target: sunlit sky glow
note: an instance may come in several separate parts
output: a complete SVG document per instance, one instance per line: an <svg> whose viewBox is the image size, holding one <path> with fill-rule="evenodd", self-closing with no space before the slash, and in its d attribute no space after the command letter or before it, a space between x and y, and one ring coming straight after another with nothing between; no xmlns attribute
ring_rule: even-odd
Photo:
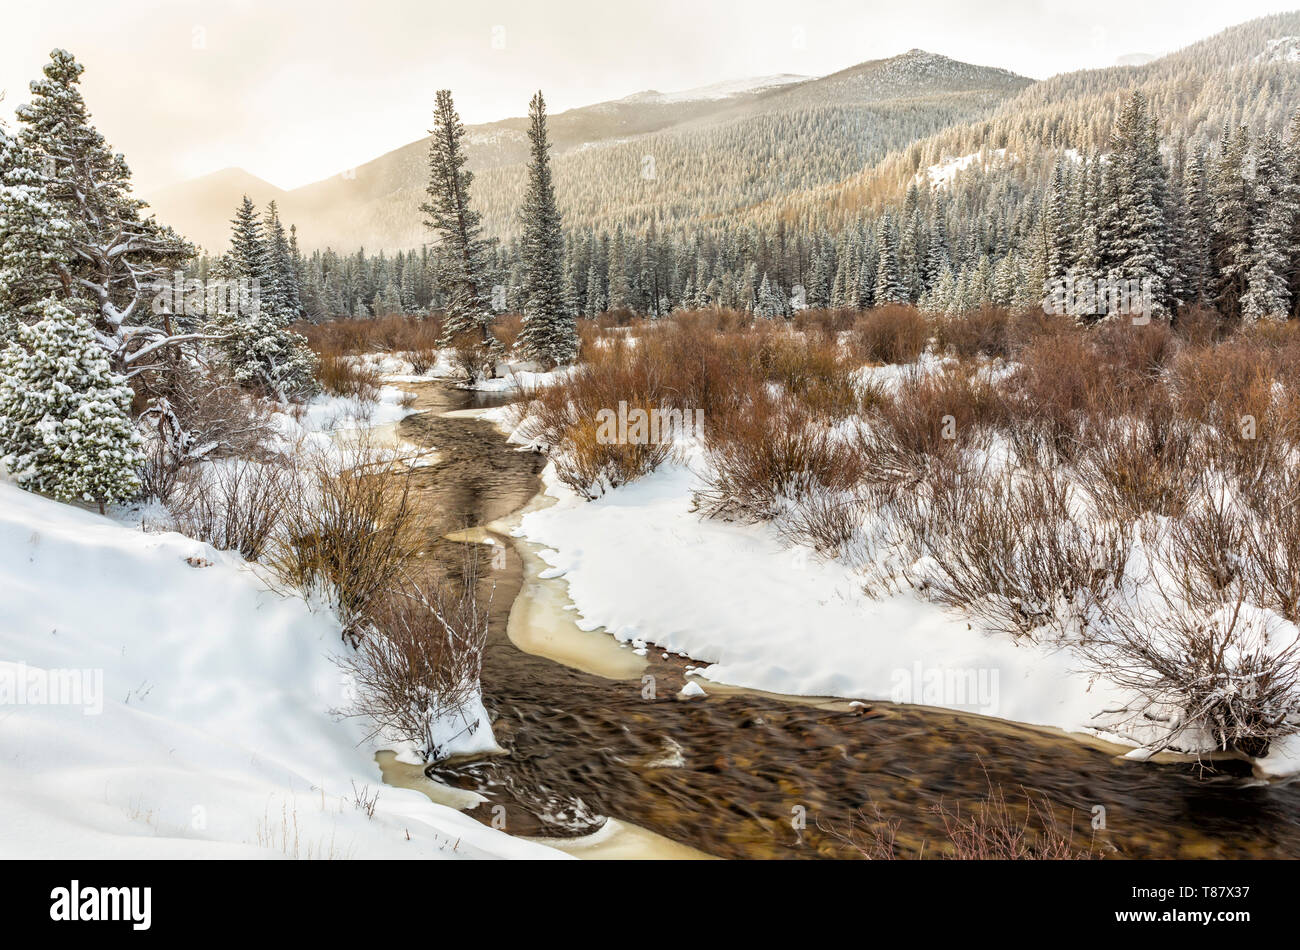
<svg viewBox="0 0 1300 950"><path fill-rule="evenodd" d="M524 114L531 91L542 87L554 112L652 88L667 92L729 79L778 73L819 75L917 47L979 64L1001 66L1035 78L1081 68L1111 65L1123 54L1170 52L1229 26L1288 6L1263 0L1240 0L1231 4L1201 0L1067 0L1023 2L829 0L714 2L707 0L516 0L462 3L405 0L253 2L249 0L115 0L63 0L59 3L3 1L0 34L0 112L8 123L53 46L67 47L88 67L82 86L98 127L129 158L140 192L234 165L287 189L318 180L421 137L428 126L434 90L449 87L467 124Z"/></svg>

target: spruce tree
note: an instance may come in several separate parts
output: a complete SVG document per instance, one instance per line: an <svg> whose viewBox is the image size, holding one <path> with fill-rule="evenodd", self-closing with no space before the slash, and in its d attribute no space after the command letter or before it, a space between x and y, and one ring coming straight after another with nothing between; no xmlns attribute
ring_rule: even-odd
<svg viewBox="0 0 1300 950"><path fill-rule="evenodd" d="M1249 321L1271 318L1284 321L1289 311L1289 293L1287 283L1287 241L1293 227L1297 209L1293 186L1282 164L1282 147L1276 133L1269 131L1259 144L1254 169L1254 202L1257 210L1254 221L1246 292L1242 299L1242 316Z"/></svg>
<svg viewBox="0 0 1300 950"><path fill-rule="evenodd" d="M68 291L60 277L59 268L65 266L70 254L69 241L71 226L46 195L47 182L42 172L38 158L0 125L0 347L12 337L18 323L39 319L44 299Z"/></svg>
<svg viewBox="0 0 1300 950"><path fill-rule="evenodd" d="M231 245L222 262L222 276L240 289L227 295L228 308L213 318L212 325L233 377L243 385L284 401L300 399L316 394L318 387L314 379L315 358L302 337L288 329L289 310L279 294L270 251L263 235L262 224L250 199L245 196L234 218Z"/></svg>
<svg viewBox="0 0 1300 950"><path fill-rule="evenodd" d="M170 365L160 358L166 348L194 339L171 313L155 314L150 302L157 282L165 281L193 255L193 248L171 230L142 215L145 204L131 195L130 171L122 155L111 152L102 135L93 127L78 85L84 68L65 50L55 49L44 69L44 79L31 82L32 101L15 111L23 127L19 141L43 162L44 195L59 217L70 222L69 255L55 264L55 272L71 304L92 314L92 326L117 371L137 373Z"/></svg>
<svg viewBox="0 0 1300 950"><path fill-rule="evenodd" d="M129 419L133 393L123 377L114 371L88 320L52 298L42 306L42 318L35 324L18 326L15 338L0 355L0 459L21 486L66 501L83 501L103 505L135 497L140 488L141 438Z"/></svg>
<svg viewBox="0 0 1300 950"><path fill-rule="evenodd" d="M268 206L264 222L265 240L270 286L263 293L269 295L269 304L277 314L287 322L292 322L298 319L301 313L301 297L294 251L287 236L274 200ZM264 304L268 302L264 295Z"/></svg>
<svg viewBox="0 0 1300 950"><path fill-rule="evenodd" d="M1113 138L1111 159L1108 169L1113 191L1113 203L1108 204L1108 229L1103 237L1104 251L1110 265L1105 276L1112 282L1138 282L1150 296L1155 316L1167 312L1170 298L1170 269L1167 257L1169 243L1166 216L1168 198L1166 173L1160 154L1154 119L1150 114L1145 96L1135 91L1120 115Z"/></svg>
<svg viewBox="0 0 1300 950"><path fill-rule="evenodd" d="M428 159L430 179L426 190L429 200L420 208L428 217L426 223L440 239L442 282L447 291L442 339L443 346L453 345L459 336L471 334L480 350L481 371L494 374L501 347L492 332L494 317L490 299L491 283L488 274L489 242L482 237L479 213L471 207L469 190L474 176L465 166L467 160L462 143L465 130L455 109L450 90L437 91Z"/></svg>
<svg viewBox="0 0 1300 950"><path fill-rule="evenodd" d="M564 242L552 178L544 97L539 90L529 103L529 123L530 159L527 190L521 215L523 230L520 250L522 262L523 323L517 345L523 353L547 366L571 363L577 356L578 344L575 321L565 293Z"/></svg>
<svg viewBox="0 0 1300 950"><path fill-rule="evenodd" d="M1231 134L1225 130L1211 181L1213 226L1211 241L1211 284L1214 300L1221 313L1230 318L1239 317L1248 279L1254 215L1254 191L1247 166L1249 158L1249 140L1247 131L1244 127Z"/></svg>
<svg viewBox="0 0 1300 950"><path fill-rule="evenodd" d="M873 297L876 306L905 302L908 296L899 275L897 235L888 217L882 221L880 247Z"/></svg>

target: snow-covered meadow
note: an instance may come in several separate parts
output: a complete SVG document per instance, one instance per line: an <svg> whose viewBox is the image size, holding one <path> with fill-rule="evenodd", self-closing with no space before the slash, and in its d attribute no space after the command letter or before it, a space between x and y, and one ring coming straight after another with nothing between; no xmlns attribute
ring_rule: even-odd
<svg viewBox="0 0 1300 950"><path fill-rule="evenodd" d="M1017 637L991 627L974 613L946 608L923 590L938 572L926 557L897 564L902 553L883 541L886 514L866 507L853 550L826 558L769 522L755 524L705 517L698 500L709 489L710 457L700 440L678 440L671 457L652 472L588 500L564 481L553 462L544 472L545 488L556 504L526 513L517 534L545 548L540 555L566 585L583 629L601 629L637 649L649 643L702 661L696 675L715 682L786 694L921 703L1098 737L1143 758L1166 746L1191 755L1215 752L1216 743L1173 698L1162 694L1152 706L1132 682L1155 675L1149 669L1106 671L1080 648L1081 622L1098 620L1082 602L1050 606L1050 626L1071 629ZM1171 554L1157 539L1168 532L1167 520L1156 517L1136 521L1122 562L1124 581L1111 597L1129 613L1159 615L1185 606L1162 598L1179 583L1166 566ZM1245 602L1237 615L1227 607L1210 622L1229 626L1236 616L1226 665L1238 671L1229 690L1241 688L1254 657L1272 657L1288 668L1300 637L1296 625L1274 611ZM863 366L852 375L856 386L888 393L943 370L947 361L927 350L912 364ZM1291 736L1273 741L1268 756L1255 759L1256 773L1284 777L1300 770L1300 742ZM972 452L989 470L1017 478L1014 451L994 435ZM975 377L995 385L1017 370L1014 362L987 361ZM1095 527L1100 515L1075 493L1075 521ZM529 441L516 416L504 416L517 441ZM1182 649L1169 631L1158 631L1168 653Z"/></svg>

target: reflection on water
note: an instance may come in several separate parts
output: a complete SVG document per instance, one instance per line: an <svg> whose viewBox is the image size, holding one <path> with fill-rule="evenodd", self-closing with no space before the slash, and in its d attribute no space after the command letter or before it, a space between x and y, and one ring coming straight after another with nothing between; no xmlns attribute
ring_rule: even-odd
<svg viewBox="0 0 1300 950"><path fill-rule="evenodd" d="M522 651L507 633L510 609L525 580L515 543L497 530L475 538L491 537L504 551L482 582L494 586L492 631L484 662L483 685L497 740L509 754L428 769L434 780L484 797L469 813L524 837L571 838L570 849L593 856L658 853L650 842L666 839L718 857L857 857L839 836L872 803L887 818L901 818L900 843L913 851L925 839L931 854L945 838L937 806L969 808L999 784L1013 802L1022 787L1044 793L1076 830L1076 839L1128 857L1300 857L1300 786L1252 784L1231 762L1205 773L1193 764L1155 764L1121 760L1106 750L1042 730L956 713L880 703L866 709L713 688L707 698L679 699L687 661L655 651L620 668L612 655L564 665L547 658L548 642L524 640L534 652ZM439 416L438 412L471 407L474 396L433 384L421 390L419 407L433 410L406 419L398 429L403 440L436 447L438 462L417 474L422 501L429 509L430 553L454 571L461 562L458 544L442 536L470 525L495 526L536 494L542 456L514 450L487 422ZM618 827L602 832L609 817L656 835L642 842ZM553 609L544 605L538 614L562 638ZM1091 828L1097 805L1104 809L1104 830ZM532 579L554 595L563 585ZM567 639L554 652L576 649Z"/></svg>

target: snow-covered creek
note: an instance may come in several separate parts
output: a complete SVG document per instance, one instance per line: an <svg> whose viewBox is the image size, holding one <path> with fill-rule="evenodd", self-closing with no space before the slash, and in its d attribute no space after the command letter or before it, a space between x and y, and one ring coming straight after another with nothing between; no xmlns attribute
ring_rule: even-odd
<svg viewBox="0 0 1300 950"><path fill-rule="evenodd" d="M464 410L492 404L479 395L436 383L415 385L418 412L396 426L396 437L436 451L415 477L429 524L430 556L458 565L461 543L491 544L492 630L484 660L483 694L503 754L416 769L380 757L387 782L417 789L515 835L543 839L583 857L852 857L857 853L842 837L865 808L902 821L898 839L905 849L944 840L939 804L965 811L982 800L993 783L1015 802L1022 787L1045 794L1079 839L1130 857L1300 857L1300 785L1255 783L1237 762L1218 763L1211 773L1192 763L1146 763L1121 758L1119 749L1031 726L917 706L782 697L704 683L707 697L682 697L690 660L649 648L642 657L603 632L579 629L561 578L549 578L534 546L510 536L522 508L547 504L537 477L545 458L515 449L492 425Z"/></svg>

